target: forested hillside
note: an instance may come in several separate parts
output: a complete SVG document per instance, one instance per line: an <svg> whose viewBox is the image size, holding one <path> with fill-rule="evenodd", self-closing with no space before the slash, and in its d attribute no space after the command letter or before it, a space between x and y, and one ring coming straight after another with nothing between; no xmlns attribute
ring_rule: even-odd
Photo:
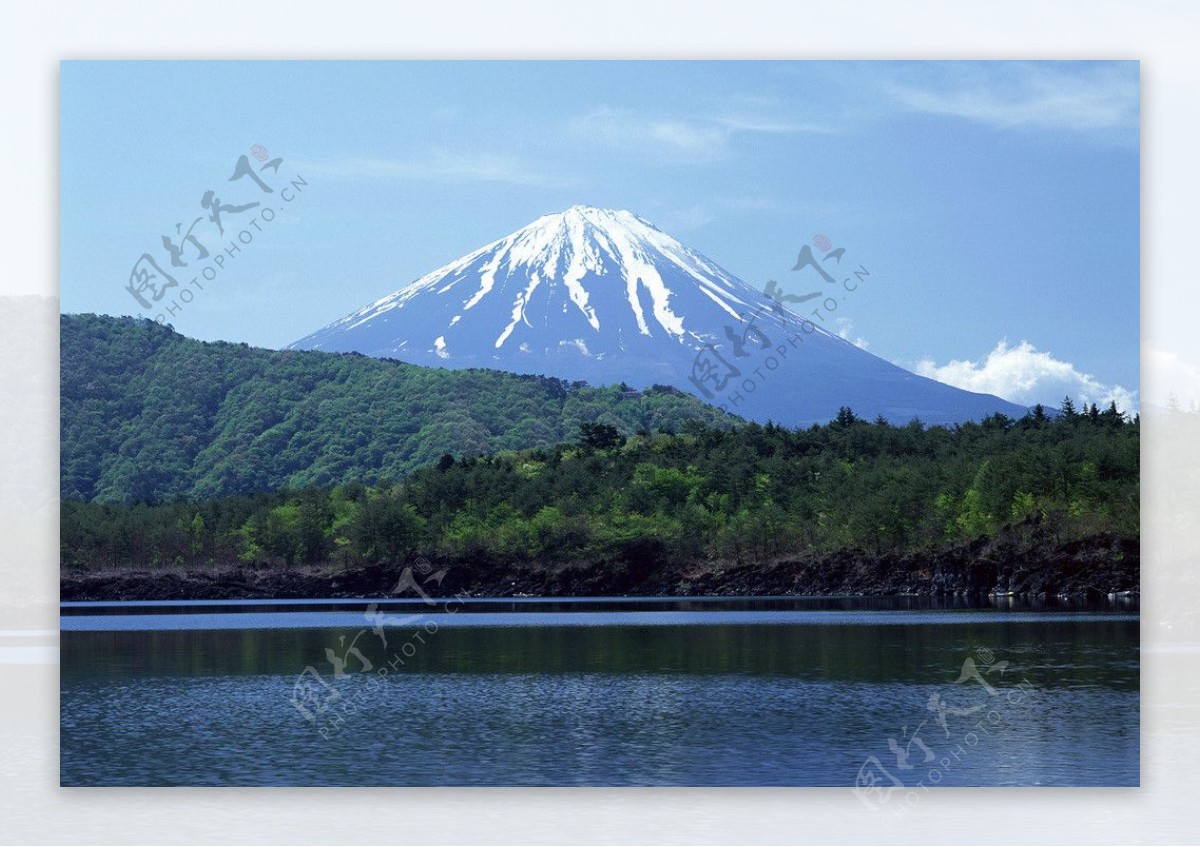
<svg viewBox="0 0 1200 847"><path fill-rule="evenodd" d="M748 423L730 432L691 423L681 435L646 434L625 438L608 425L585 425L575 443L486 456L447 454L399 482L375 486L349 485L163 505L113 506L95 503L63 503L63 567L244 565L284 569L317 564L345 567L403 563L417 555L476 566L486 563L636 562L640 566L707 561L765 562L781 557L856 551L869 555L921 553L998 537L1057 545L1102 536L1136 540L1139 530L1139 421L1127 421L1116 409L1075 411L1069 400L1057 420L1035 412L1016 422L999 414L980 423L944 428L862 421L846 408L834 422L800 431Z"/></svg>
<svg viewBox="0 0 1200 847"><path fill-rule="evenodd" d="M723 429L733 420L698 400L670 388L641 393L486 370L448 371L349 354L263 350L242 344L198 342L150 321L89 315L64 315L61 319L61 496L68 500L115 502L158 502L177 497L205 498L291 488L398 479L449 452L470 456L554 444L572 439L582 423L607 423L624 433L674 431L690 420Z"/></svg>

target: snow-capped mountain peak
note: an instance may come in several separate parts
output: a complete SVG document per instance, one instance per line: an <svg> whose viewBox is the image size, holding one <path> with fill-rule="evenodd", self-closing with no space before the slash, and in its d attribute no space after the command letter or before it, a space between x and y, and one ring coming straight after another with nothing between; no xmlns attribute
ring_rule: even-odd
<svg viewBox="0 0 1200 847"><path fill-rule="evenodd" d="M691 332L677 303L680 293L672 287L671 278L681 275L732 320L736 320L756 298L746 285L633 212L576 205L560 213L547 215L514 232L437 269L330 326L328 330L353 331L394 310L407 308L415 298L438 297L449 316L427 339L430 346L439 337L447 349L452 336L444 334L463 324L469 313L482 307L484 311L502 309L506 318L491 336L492 347L499 351L515 337L522 339L521 326L533 329L540 316L544 326L556 311L583 319L591 333L602 333L604 319L646 337L661 334L680 340L702 341L704 332ZM404 338L392 351L410 350L419 340ZM317 337L311 337L315 347L323 346ZM560 309L545 308L551 301Z"/></svg>
<svg viewBox="0 0 1200 847"><path fill-rule="evenodd" d="M294 344L292 348L358 352L442 367L487 367L603 383L669 384L724 405L710 381L697 381L698 356L714 355L727 372L721 388L734 385L730 410L748 417L796 424L830 419L841 405L850 405L861 414L879 414L905 421L917 414L928 421L974 418L976 410L1018 412L1020 408L995 398L971 394L916 376L859 349L809 323L800 336L802 321L769 297L632 212L579 205L544 216L429 273ZM769 313L776 319L771 329L761 324L753 330L754 349L774 351L770 392L758 390L761 380L733 380L742 373L745 333L754 316ZM777 361L790 356L786 371Z"/></svg>

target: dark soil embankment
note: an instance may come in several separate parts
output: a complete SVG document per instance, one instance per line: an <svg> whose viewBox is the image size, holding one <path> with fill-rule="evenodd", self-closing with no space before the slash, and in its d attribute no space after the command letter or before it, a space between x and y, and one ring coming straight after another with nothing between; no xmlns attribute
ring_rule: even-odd
<svg viewBox="0 0 1200 847"><path fill-rule="evenodd" d="M479 560L435 562L437 569L447 571L439 586L426 581L422 588L433 596L447 596L460 592L477 597L535 596L874 595L967 595L1004 594L1091 597L1138 590L1140 577L1139 540L1103 534L1064 544L1012 537L984 540L931 553L903 554L845 551L756 563L717 562L673 563L661 547L642 545L604 562L546 565ZM275 599L381 597L392 593L407 562L379 564L335 572L317 568L252 569L241 567L154 571L64 572L61 579L61 600Z"/></svg>

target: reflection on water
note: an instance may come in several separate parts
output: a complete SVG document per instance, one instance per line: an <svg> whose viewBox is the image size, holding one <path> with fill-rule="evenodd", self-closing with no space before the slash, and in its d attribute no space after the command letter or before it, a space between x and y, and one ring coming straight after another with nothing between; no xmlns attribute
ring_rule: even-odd
<svg viewBox="0 0 1200 847"><path fill-rule="evenodd" d="M1136 785L1138 781L1138 622L1134 614L954 611L796 609L770 610L731 604L726 612L659 609L645 614L685 616L641 626L626 608L582 614L621 617L580 626L555 623L564 611L535 604L530 611L483 609L464 615L440 615L374 633L361 612L292 612L351 618L337 627L265 628L277 612L248 611L240 628L162 629L153 622L180 616L147 609L140 629L65 630L62 635L62 782L66 785L852 785L865 759L872 755L914 786L925 763L912 745L911 772L900 772L887 741L923 724L922 742L940 758L977 721L986 732L942 776L946 785ZM318 671L317 691L339 691L340 700L298 700L313 709L310 723L291 701L305 667ZM985 666L996 697L972 681L956 684L968 656ZM1007 697L1023 679L1029 684L1027 697ZM944 729L930 698L943 705ZM851 618L832 626L829 614Z"/></svg>

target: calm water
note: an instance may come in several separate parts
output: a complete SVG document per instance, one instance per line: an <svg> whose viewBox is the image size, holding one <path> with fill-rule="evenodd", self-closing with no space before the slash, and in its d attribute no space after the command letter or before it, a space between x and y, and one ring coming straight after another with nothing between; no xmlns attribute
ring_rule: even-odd
<svg viewBox="0 0 1200 847"><path fill-rule="evenodd" d="M368 620L363 601L62 604L61 780L64 785L852 785L867 772L888 785L1138 785L1139 777L1138 616L1133 600L1086 607L1033 608L1003 599L991 608L913 599L811 598L503 601L431 607L413 601L381 603Z"/></svg>

